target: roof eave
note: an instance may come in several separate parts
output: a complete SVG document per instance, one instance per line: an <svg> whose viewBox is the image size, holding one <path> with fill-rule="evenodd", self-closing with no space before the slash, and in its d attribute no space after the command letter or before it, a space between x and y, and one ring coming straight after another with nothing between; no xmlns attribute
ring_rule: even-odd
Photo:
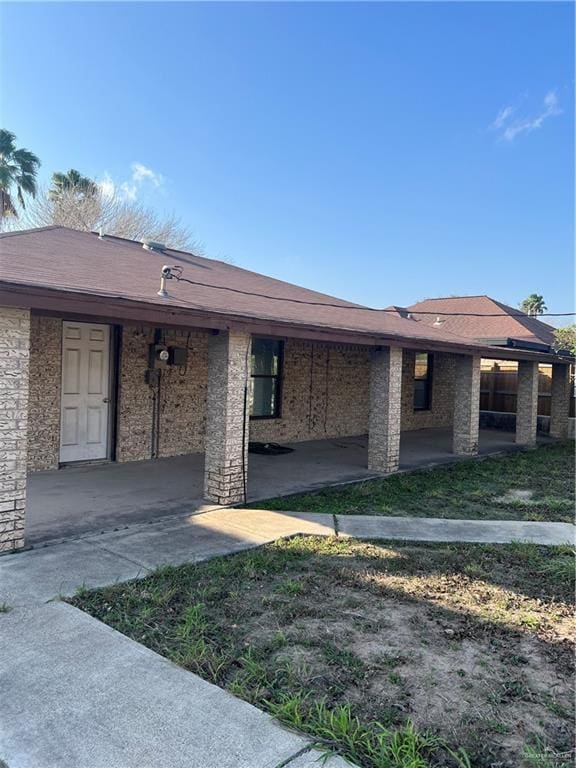
<svg viewBox="0 0 576 768"><path fill-rule="evenodd" d="M40 285L13 283L0 280L0 305L20 306L52 314L95 317L112 322L144 322L152 325L200 327L216 330L226 330L232 327L241 328L253 333L322 340L370 346L385 346L396 345L416 350L468 354L501 359L529 359L545 361L558 361L558 355L535 353L506 347L506 356L493 354L500 348L473 343L406 336L389 333L380 333L358 329L274 319L258 316L243 315L183 307L166 303L138 301L120 296L50 288Z"/></svg>

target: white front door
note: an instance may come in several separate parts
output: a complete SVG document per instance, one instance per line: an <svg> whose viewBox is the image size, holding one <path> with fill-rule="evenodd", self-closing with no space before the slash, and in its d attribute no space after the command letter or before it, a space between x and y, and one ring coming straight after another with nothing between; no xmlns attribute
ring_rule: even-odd
<svg viewBox="0 0 576 768"><path fill-rule="evenodd" d="M108 457L108 431L109 415L110 327L106 325L64 321L63 326L61 416L60 462L104 459Z"/></svg>

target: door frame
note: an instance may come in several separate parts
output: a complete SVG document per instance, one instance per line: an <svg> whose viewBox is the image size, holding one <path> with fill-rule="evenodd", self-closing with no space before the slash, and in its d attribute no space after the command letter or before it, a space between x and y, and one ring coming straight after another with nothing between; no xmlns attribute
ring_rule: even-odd
<svg viewBox="0 0 576 768"><path fill-rule="evenodd" d="M109 357L108 380L109 400L107 434L106 457L99 459L83 459L75 461L58 462L58 467L63 468L84 465L94 465L115 462L117 450L118 418L118 403L120 387L119 377L120 363L120 351L122 334L120 325L109 323L103 323L92 318L72 316L61 316L60 334L61 344L63 343L64 322L75 322L88 324L107 325L109 329ZM59 406L61 412L62 406L62 388L63 382L61 377L60 382L60 397ZM63 355L63 346L61 346L61 359ZM59 452L61 436L59 434Z"/></svg>
<svg viewBox="0 0 576 768"><path fill-rule="evenodd" d="M109 376L109 393L110 401L108 433L108 462L117 462L117 449L119 429L120 374L121 366L122 338L122 326L117 324L110 324L110 353Z"/></svg>

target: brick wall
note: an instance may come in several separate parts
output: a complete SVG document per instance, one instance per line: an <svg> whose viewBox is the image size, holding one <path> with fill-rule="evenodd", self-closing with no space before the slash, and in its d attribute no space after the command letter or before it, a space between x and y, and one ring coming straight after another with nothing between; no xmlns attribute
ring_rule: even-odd
<svg viewBox="0 0 576 768"><path fill-rule="evenodd" d="M211 334L201 331L171 331L166 333L165 342L170 345L188 348L188 363L185 369L173 366L163 371L162 378L160 452L160 456L169 456L194 452L202 452L204 448L206 425L206 404L208 377L208 341Z"/></svg>
<svg viewBox="0 0 576 768"><path fill-rule="evenodd" d="M413 430L427 428L437 428L451 426L453 419L453 408L455 365L455 356L447 353L433 353L433 367L431 409L415 411L413 406L414 398L414 376L415 352L411 350L404 350L403 359L402 404L402 430Z"/></svg>
<svg viewBox="0 0 576 768"><path fill-rule="evenodd" d="M278 419L251 421L250 440L288 442L365 434L368 432L370 368L369 361L370 348L348 345L332 345L287 339L284 349L284 375L282 405L282 417ZM434 361L431 408L426 411L413 411L415 351L404 349L402 375L402 431L451 426L453 417L454 370L455 356L447 353L434 353Z"/></svg>
<svg viewBox="0 0 576 768"><path fill-rule="evenodd" d="M569 400L571 393L571 385L568 365L555 364L551 368L552 375L551 396L551 410L549 426L549 434L553 437L563 439L567 439L569 434Z"/></svg>
<svg viewBox="0 0 576 768"><path fill-rule="evenodd" d="M30 406L28 432L28 469L32 471L54 469L58 467L59 457L60 425L62 320L57 318L31 315L30 349Z"/></svg>
<svg viewBox="0 0 576 768"><path fill-rule="evenodd" d="M401 424L401 391L403 372L403 352L401 348L391 347L383 350L373 352L371 358L370 411L368 457L368 468L373 471L386 473L396 471L399 466Z"/></svg>
<svg viewBox="0 0 576 768"><path fill-rule="evenodd" d="M368 431L369 386L369 352L367 348L348 345L331 345L288 339L284 346L284 372L281 419L252 420L250 426L250 439L257 441L289 442L364 434Z"/></svg>
<svg viewBox="0 0 576 768"><path fill-rule="evenodd" d="M454 401L453 451L455 454L472 455L478 453L479 419L480 373L481 361L479 357L459 355L455 356Z"/></svg>
<svg viewBox="0 0 576 768"><path fill-rule="evenodd" d="M531 446L536 444L537 428L538 382L538 363L526 361L520 361L518 365L518 376L516 422L516 443L523 445Z"/></svg>
<svg viewBox="0 0 576 768"><path fill-rule="evenodd" d="M117 416L117 460L123 462L151 458L151 452L153 392L145 382L145 373L148 367L148 348L153 339L153 328L145 326L126 326L122 328L121 340L118 411Z"/></svg>
<svg viewBox="0 0 576 768"><path fill-rule="evenodd" d="M9 551L23 547L26 489L27 433L29 392L28 388L29 364L30 310L1 307L0 312L0 551Z"/></svg>
<svg viewBox="0 0 576 768"><path fill-rule="evenodd" d="M281 419L250 421L250 439L258 441L292 442L366 434L368 430L369 393L369 347L329 344L287 339L284 348L284 375ZM159 455L167 456L204 451L208 365L208 341L211 333L204 331L166 330L164 338L165 344L188 347L188 364L186 368L170 367L163 370L160 403ZM58 467L59 448L61 357L61 318L32 317L30 373L31 407L30 442L28 466L30 470L49 469ZM121 462L150 458L154 392L144 380L148 363L148 348L154 338L153 326L127 325L122 330L119 383L117 459ZM402 381L402 430L449 426L452 422L454 367L454 356L447 354L435 353L431 411L415 412L413 408L414 351L404 350Z"/></svg>
<svg viewBox="0 0 576 768"><path fill-rule="evenodd" d="M245 500L244 487L248 469L248 440L244 431L248 415L248 401L244 394L250 360L250 350L251 340L248 334L230 330L211 337L209 344L209 378L207 402L207 424L205 462L204 493L205 497L220 504L236 503Z"/></svg>
<svg viewBox="0 0 576 768"><path fill-rule="evenodd" d="M160 392L160 413L158 435L159 456L170 456L203 451L204 447L209 333L200 330L190 331L166 330L161 342L171 346L188 347L188 363L186 367L171 366L162 370ZM152 425L155 390L146 383L145 374L148 364L149 345L154 341L154 328L145 326L125 326L122 333L118 415L117 459L122 462L150 458L152 450Z"/></svg>
<svg viewBox="0 0 576 768"><path fill-rule="evenodd" d="M164 340L168 345L188 346L188 364L186 368L172 367L165 369L162 374L159 456L167 456L203 451L205 427L205 409L207 378L207 331L166 331ZM28 461L28 471L55 469L59 463L62 319L44 316L32 316L30 350L30 411ZM122 462L150 458L151 448L153 392L144 380L148 362L148 345L153 342L154 328L146 326L125 326L123 330L119 382L117 459Z"/></svg>

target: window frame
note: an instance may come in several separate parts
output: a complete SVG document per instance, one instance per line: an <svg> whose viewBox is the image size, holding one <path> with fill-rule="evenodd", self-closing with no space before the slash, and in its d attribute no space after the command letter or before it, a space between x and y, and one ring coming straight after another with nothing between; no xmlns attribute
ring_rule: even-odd
<svg viewBox="0 0 576 768"><path fill-rule="evenodd" d="M429 352L417 352L414 361L413 380L414 384L413 401L413 412L426 412L432 410L433 396L433 381L434 359L434 354ZM426 382L426 386L425 390L426 394L426 404L421 407L416 405L415 398L416 392L415 381L422 381ZM420 354L427 354L427 372L425 378L416 378L416 369L417 355Z"/></svg>
<svg viewBox="0 0 576 768"><path fill-rule="evenodd" d="M250 369L250 382L257 378L264 379L272 379L276 381L276 392L274 413L269 415L255 415L249 414L249 419L254 421L261 420L270 420L282 418L283 381L284 363L284 339L276 337L262 336L252 337L252 345L255 340L262 341L269 341L278 343L278 370L277 374L253 374ZM252 351L251 349L250 361L252 364Z"/></svg>

